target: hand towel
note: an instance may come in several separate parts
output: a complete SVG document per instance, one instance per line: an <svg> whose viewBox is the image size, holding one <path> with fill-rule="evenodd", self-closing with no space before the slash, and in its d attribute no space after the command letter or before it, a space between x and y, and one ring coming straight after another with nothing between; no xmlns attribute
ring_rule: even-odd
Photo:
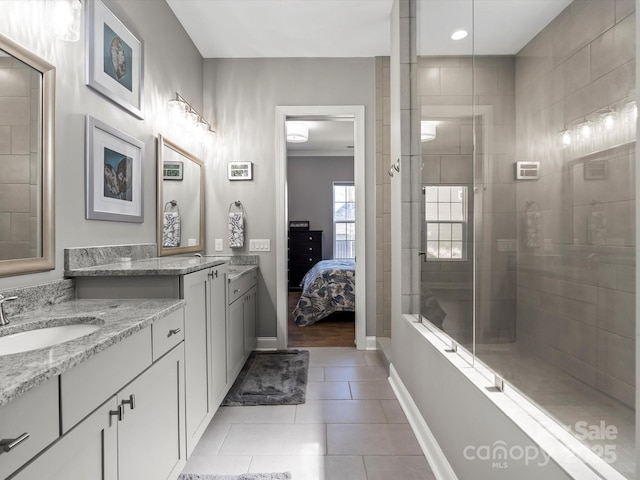
<svg viewBox="0 0 640 480"><path fill-rule="evenodd" d="M181 236L180 213L176 212L164 212L163 219L163 247L176 247L180 246Z"/></svg>
<svg viewBox="0 0 640 480"><path fill-rule="evenodd" d="M535 248L540 247L540 227L541 219L540 212L536 211L526 212L526 224L525 228L526 244L527 247Z"/></svg>
<svg viewBox="0 0 640 480"><path fill-rule="evenodd" d="M232 248L240 248L244 246L244 223L243 212L237 211L239 212L229 212L228 227L228 236L229 246Z"/></svg>

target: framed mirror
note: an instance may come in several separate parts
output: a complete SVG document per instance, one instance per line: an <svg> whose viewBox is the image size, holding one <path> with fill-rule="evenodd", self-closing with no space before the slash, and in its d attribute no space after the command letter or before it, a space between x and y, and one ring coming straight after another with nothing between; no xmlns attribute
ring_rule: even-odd
<svg viewBox="0 0 640 480"><path fill-rule="evenodd" d="M201 251L204 247L204 165L200 159L164 137L159 135L158 142L158 179L157 232L158 256Z"/></svg>
<svg viewBox="0 0 640 480"><path fill-rule="evenodd" d="M54 137L55 67L0 33L0 276L17 275L55 269L54 176Z"/></svg>

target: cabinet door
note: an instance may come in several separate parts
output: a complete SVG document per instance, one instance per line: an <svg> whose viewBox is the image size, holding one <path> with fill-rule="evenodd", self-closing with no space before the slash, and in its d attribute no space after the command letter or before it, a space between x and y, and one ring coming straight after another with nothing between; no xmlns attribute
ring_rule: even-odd
<svg viewBox="0 0 640 480"><path fill-rule="evenodd" d="M233 382L243 366L244 360L244 315L245 303L241 297L229 306L228 327L228 338L227 351L229 370L229 381Z"/></svg>
<svg viewBox="0 0 640 480"><path fill-rule="evenodd" d="M248 356L251 351L256 347L256 327L257 295L257 290L254 286L246 295L244 311L244 348L245 356Z"/></svg>
<svg viewBox="0 0 640 480"><path fill-rule="evenodd" d="M15 476L11 480L48 480L71 479L86 479L117 480L117 417L110 415L112 411L117 411L117 402L114 396L70 431L57 442Z"/></svg>
<svg viewBox="0 0 640 480"><path fill-rule="evenodd" d="M226 334L226 294L225 290L226 280L226 266L221 266L212 269L210 280L209 307L210 326L211 336L210 340L211 360L211 378L213 403L212 407L215 411L223 399L227 382Z"/></svg>
<svg viewBox="0 0 640 480"><path fill-rule="evenodd" d="M210 419L210 401L211 395L208 366L210 362L209 337L209 326L207 306L207 300L209 276L209 269L188 274L183 276L183 294L185 301L185 369L186 409L188 413L186 425L187 439L187 450L190 454L204 431Z"/></svg>
<svg viewBox="0 0 640 480"><path fill-rule="evenodd" d="M180 344L154 364L134 381L118 393L118 402L125 407L122 421L118 422L118 480L163 480L169 478L176 478L186 463L186 452L184 446L184 405L181 400L184 394L183 370L184 366L184 345Z"/></svg>

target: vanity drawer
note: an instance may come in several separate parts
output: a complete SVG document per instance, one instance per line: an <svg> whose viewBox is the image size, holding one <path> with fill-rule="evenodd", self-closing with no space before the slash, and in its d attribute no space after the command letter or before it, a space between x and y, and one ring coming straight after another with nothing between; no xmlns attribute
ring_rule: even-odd
<svg viewBox="0 0 640 480"><path fill-rule="evenodd" d="M0 440L15 439L26 433L30 436L7 452L3 452L0 457L0 478L6 478L59 437L59 412L58 377L55 377L0 408Z"/></svg>
<svg viewBox="0 0 640 480"><path fill-rule="evenodd" d="M152 351L151 328L149 327L119 342L67 371L62 373L60 377L61 418L62 432L64 434L128 383L150 366L152 362Z"/></svg>
<svg viewBox="0 0 640 480"><path fill-rule="evenodd" d="M184 312L182 308L158 320L152 324L152 340L153 360L154 362L174 347L184 340Z"/></svg>
<svg viewBox="0 0 640 480"><path fill-rule="evenodd" d="M228 297L228 304L232 303L239 298L249 291L252 287L256 285L257 281L257 270L253 270L229 282Z"/></svg>

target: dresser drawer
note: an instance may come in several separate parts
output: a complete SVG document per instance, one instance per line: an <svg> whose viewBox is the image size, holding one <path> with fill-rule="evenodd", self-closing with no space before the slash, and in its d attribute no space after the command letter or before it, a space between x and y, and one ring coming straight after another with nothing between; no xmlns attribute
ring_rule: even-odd
<svg viewBox="0 0 640 480"><path fill-rule="evenodd" d="M152 343L153 361L155 361L170 350L179 343L184 340L184 310L181 308L158 320L152 324Z"/></svg>
<svg viewBox="0 0 640 480"><path fill-rule="evenodd" d="M302 243L300 244L291 244L289 248L289 254L292 255L303 254L316 253L321 254L321 244Z"/></svg>
<svg viewBox="0 0 640 480"><path fill-rule="evenodd" d="M229 305L249 291L252 287L256 285L257 281L257 271L252 271L233 280L229 282L228 295L228 303Z"/></svg>
<svg viewBox="0 0 640 480"><path fill-rule="evenodd" d="M55 377L13 401L0 408L0 439L17 439L24 434L28 434L27 438L15 446L8 452L3 452L0 457L0 478L6 478L51 443L59 437L59 410L58 377Z"/></svg>
<svg viewBox="0 0 640 480"><path fill-rule="evenodd" d="M291 244L298 243L317 243L321 242L322 236L322 231L301 231L293 232L289 231L289 240Z"/></svg>
<svg viewBox="0 0 640 480"><path fill-rule="evenodd" d="M290 256L290 267L297 266L295 267L305 268L309 269L310 268L322 259L320 252L313 252L308 254L298 254Z"/></svg>

